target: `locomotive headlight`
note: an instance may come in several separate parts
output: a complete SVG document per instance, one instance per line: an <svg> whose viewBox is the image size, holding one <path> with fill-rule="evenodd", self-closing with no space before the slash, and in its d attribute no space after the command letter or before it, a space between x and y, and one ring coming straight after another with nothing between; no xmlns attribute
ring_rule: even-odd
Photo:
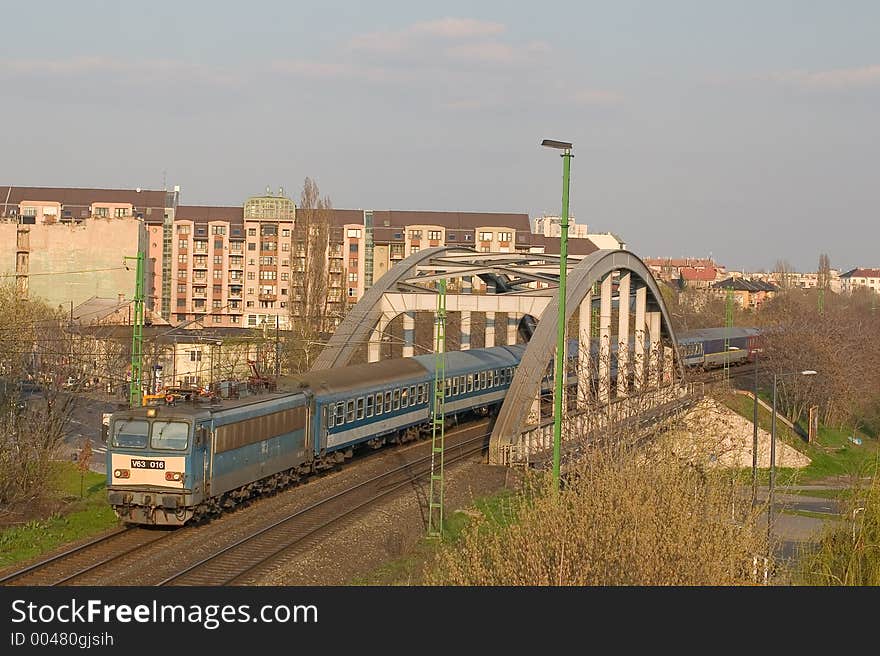
<svg viewBox="0 0 880 656"><path fill-rule="evenodd" d="M115 469L114 472L114 478L130 478L130 471L127 469Z"/></svg>
<svg viewBox="0 0 880 656"><path fill-rule="evenodd" d="M178 482L182 480L183 476L182 472L169 472L171 471L165 473L165 480L168 481Z"/></svg>

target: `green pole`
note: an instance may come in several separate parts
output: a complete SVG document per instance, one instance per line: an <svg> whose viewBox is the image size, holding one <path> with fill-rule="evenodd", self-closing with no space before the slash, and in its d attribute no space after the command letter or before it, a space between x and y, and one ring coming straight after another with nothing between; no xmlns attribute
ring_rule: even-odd
<svg viewBox="0 0 880 656"><path fill-rule="evenodd" d="M566 320L566 297L567 251L570 165L571 153L570 148L565 148L562 155L563 161L563 185L560 245L560 266L558 298L557 341L555 363L554 429L553 462L553 473L554 487L558 492L560 485L561 437L563 387L566 356L565 336Z"/></svg>
<svg viewBox="0 0 880 656"><path fill-rule="evenodd" d="M134 312L132 333L130 399L130 407L133 408L142 406L142 385L144 305L144 283L143 279L144 269L144 252L139 250L136 257L125 256L124 259L136 259L136 281L134 301Z"/></svg>

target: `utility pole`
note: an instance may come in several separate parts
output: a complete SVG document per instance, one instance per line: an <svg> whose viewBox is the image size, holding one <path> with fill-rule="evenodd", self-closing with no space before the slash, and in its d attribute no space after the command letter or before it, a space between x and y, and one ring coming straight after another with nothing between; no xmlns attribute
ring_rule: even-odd
<svg viewBox="0 0 880 656"><path fill-rule="evenodd" d="M275 317L275 377L277 382L280 375L280 350L279 335L279 317L277 314Z"/></svg>
<svg viewBox="0 0 880 656"><path fill-rule="evenodd" d="M445 375L446 285L446 278L441 278L438 282L438 290L435 339L436 345L434 387L432 415L432 440L428 532L428 538L442 539L444 481L445 411L446 379Z"/></svg>
<svg viewBox="0 0 880 656"><path fill-rule="evenodd" d="M731 279L731 285L727 288L726 295L726 313L724 347L724 372L725 384L730 387L730 335L733 324L734 294L733 293L733 279Z"/></svg>
<svg viewBox="0 0 880 656"><path fill-rule="evenodd" d="M142 403L143 333L144 317L144 252L139 250L136 257L124 256L125 261L131 259L136 260L136 280L134 302L134 319L132 325L131 376L129 395L130 408L140 407Z"/></svg>

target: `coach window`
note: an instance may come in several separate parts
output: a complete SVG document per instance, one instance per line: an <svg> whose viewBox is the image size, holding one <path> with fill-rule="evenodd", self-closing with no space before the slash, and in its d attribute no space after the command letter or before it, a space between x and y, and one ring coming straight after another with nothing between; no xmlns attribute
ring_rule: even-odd
<svg viewBox="0 0 880 656"><path fill-rule="evenodd" d="M393 410L400 410L400 389L394 389L393 392Z"/></svg>
<svg viewBox="0 0 880 656"><path fill-rule="evenodd" d="M459 388L458 377L454 377L452 380L452 386L451 395L456 397L459 393Z"/></svg>
<svg viewBox="0 0 880 656"><path fill-rule="evenodd" d="M327 428L333 428L335 424L335 417L332 406L328 408L325 405L325 411L324 415L327 419Z"/></svg>
<svg viewBox="0 0 880 656"><path fill-rule="evenodd" d="M342 425L344 422L344 403L339 401L336 405L336 409L335 413L336 417L336 422L335 420L336 425Z"/></svg>
<svg viewBox="0 0 880 656"><path fill-rule="evenodd" d="M360 420L364 418L364 408L365 402L364 397L357 398L356 415L356 419Z"/></svg>
<svg viewBox="0 0 880 656"><path fill-rule="evenodd" d="M386 391L384 401L385 412L390 414L391 410L392 396L392 391Z"/></svg>
<svg viewBox="0 0 880 656"><path fill-rule="evenodd" d="M368 418L373 416L373 410L374 398L372 394L366 397L366 417Z"/></svg>
<svg viewBox="0 0 880 656"><path fill-rule="evenodd" d="M479 382L480 380L479 388L481 389L485 389L486 387L486 373L487 372L483 371L479 373Z"/></svg>
<svg viewBox="0 0 880 656"><path fill-rule="evenodd" d="M415 405L417 401L416 390L416 386L414 385L409 388L410 400L410 405Z"/></svg>
<svg viewBox="0 0 880 656"><path fill-rule="evenodd" d="M473 374L468 374L467 377L467 392L473 392L474 377Z"/></svg>
<svg viewBox="0 0 880 656"><path fill-rule="evenodd" d="M400 402L401 404L401 408L407 408L409 403L409 396L408 389L404 387L401 392L401 398Z"/></svg>
<svg viewBox="0 0 880 656"><path fill-rule="evenodd" d="M419 405L425 402L425 387L422 383L417 386L417 401Z"/></svg>
<svg viewBox="0 0 880 656"><path fill-rule="evenodd" d="M383 394L380 392L375 395L375 412L376 416L383 415Z"/></svg>
<svg viewBox="0 0 880 656"><path fill-rule="evenodd" d="M356 401L352 400L347 401L346 422L350 422L354 421L355 411L355 402Z"/></svg>

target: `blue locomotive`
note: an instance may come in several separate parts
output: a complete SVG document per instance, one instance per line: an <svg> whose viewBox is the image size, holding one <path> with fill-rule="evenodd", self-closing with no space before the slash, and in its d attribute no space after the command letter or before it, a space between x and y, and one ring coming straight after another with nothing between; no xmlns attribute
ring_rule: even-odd
<svg viewBox="0 0 880 656"><path fill-rule="evenodd" d="M210 517L250 497L285 486L308 474L340 464L360 447L377 448L387 442L399 443L411 440L430 429L430 415L434 390L435 358L430 355L358 365L310 373L285 382L286 392L262 395L218 407L200 407L187 404L144 407L116 412L109 419L107 463L109 503L124 522L136 524L181 525L196 518ZM446 354L446 417L455 417L468 413L490 414L503 400L525 346L504 346Z"/></svg>

